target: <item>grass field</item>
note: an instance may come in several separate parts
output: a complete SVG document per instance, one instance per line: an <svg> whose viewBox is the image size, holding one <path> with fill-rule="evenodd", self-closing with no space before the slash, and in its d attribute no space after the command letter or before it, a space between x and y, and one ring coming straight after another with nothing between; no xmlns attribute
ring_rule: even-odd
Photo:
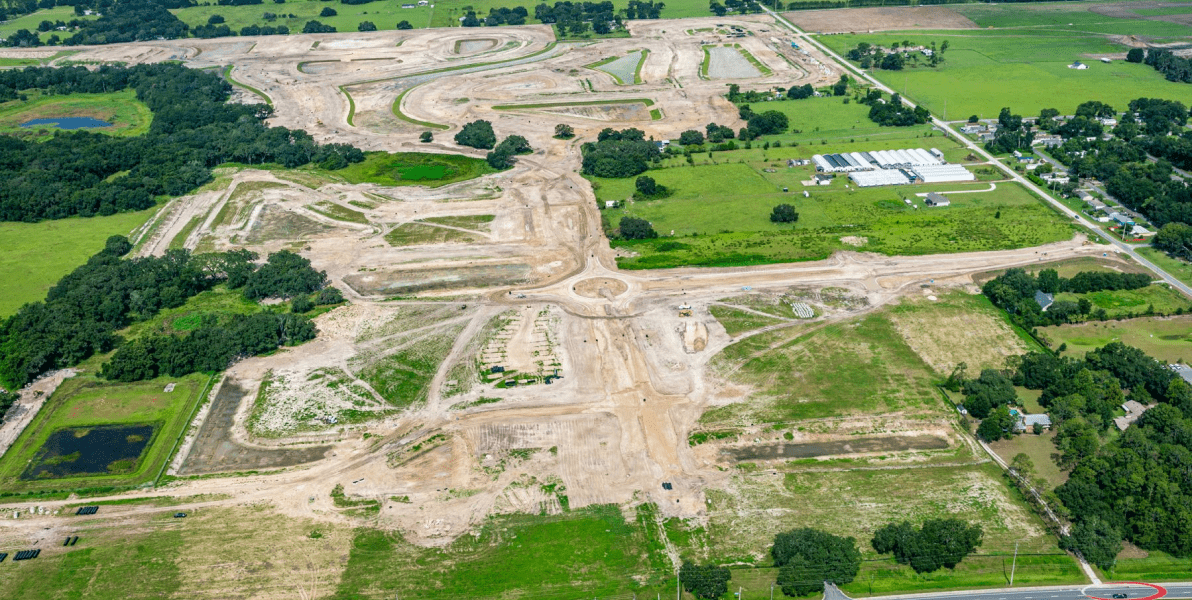
<svg viewBox="0 0 1192 600"><path fill-rule="evenodd" d="M1067 343L1065 355L1079 357L1090 351L1115 341L1139 348L1152 357L1169 362L1182 362L1192 364L1192 315L1175 317L1147 317L1117 321L1094 322L1040 328L1040 332L1052 341L1054 347Z"/></svg>
<svg viewBox="0 0 1192 600"><path fill-rule="evenodd" d="M779 319L765 316L755 313L720 305L709 306L709 311L721 324L731 336L783 322Z"/></svg>
<svg viewBox="0 0 1192 600"><path fill-rule="evenodd" d="M1004 460L1008 463L1019 453L1025 453L1030 457L1035 467L1036 474L1046 480L1051 490L1067 481L1068 474L1061 470L1052 458L1052 454L1058 453L1053 441L1055 436L1054 430L1038 435L1028 432L1015 436L1009 440L1002 440L990 444L991 448Z"/></svg>
<svg viewBox="0 0 1192 600"><path fill-rule="evenodd" d="M732 404L705 412L700 421L704 424L747 422L752 423L777 423L852 415L941 413L943 409L938 393L932 386L932 370L905 341L885 315L878 314L847 322L828 326L808 334L799 336L771 350L757 348L754 344L741 343L731 346L715 359L714 368L725 369L740 365L730 379L753 388L749 403Z"/></svg>
<svg viewBox="0 0 1192 600"><path fill-rule="evenodd" d="M154 479L170 456L177 439L184 432L202 392L208 385L210 377L201 373L179 378L164 378L130 384L116 384L81 375L65 381L47 402L0 462L0 486L9 491L64 489L100 486L130 486ZM131 473L119 475L94 475L25 481L22 476L52 433L65 428L80 428L120 424L153 424L155 428L152 439ZM167 383L176 383L175 389L167 394L162 391Z"/></svg>
<svg viewBox="0 0 1192 600"><path fill-rule="evenodd" d="M0 319L13 313L23 304L44 299L47 291L62 277L84 263L91 256L103 249L105 240L112 235L126 235L151 217L158 208L143 211L118 214L104 217L76 218L29 223L4 222L0 224Z"/></svg>
<svg viewBox="0 0 1192 600"><path fill-rule="evenodd" d="M1078 294L1066 292L1055 295L1055 300L1077 300L1085 297L1092 303L1094 310L1098 308L1105 309L1110 317L1134 315L1142 315L1152 306L1157 314L1170 314L1181 308L1188 311L1192 306L1188 299L1165 283L1152 285L1134 290L1103 291Z"/></svg>
<svg viewBox="0 0 1192 600"><path fill-rule="evenodd" d="M662 238L643 241L613 240L613 246L636 252L640 256L617 259L620 266L631 269L663 268L687 265L730 266L821 259L841 249L858 249L892 255L908 255L1002 249L1031 246L1071 238L1072 226L1020 186L1012 183L998 183L995 190L951 195L952 205L945 209L910 208L902 199L909 198L923 206L916 194L931 191L989 190L989 183L945 184L846 189L848 178L838 177L831 185L804 188L800 182L812 176L812 167L786 168L785 159L815 152L811 146L787 147L714 153L716 164L709 164L705 153L693 167L673 158L667 165L683 165L648 171L648 175L675 192L667 200L632 201L634 179L592 179L599 205L608 200L626 201L622 207L602 211L614 229L623 215L648 219ZM796 225L770 223L770 210L779 203L793 204L800 217ZM911 147L905 140L896 146Z"/></svg>
<svg viewBox="0 0 1192 600"><path fill-rule="evenodd" d="M1187 262L1170 256L1165 253L1154 248L1145 247L1136 249L1142 256L1156 265L1177 279L1187 284L1192 285L1192 264Z"/></svg>
<svg viewBox="0 0 1192 600"><path fill-rule="evenodd" d="M49 9L40 9L30 14L8 20L0 24L0 38L6 38L22 28L38 34L37 28L41 21L48 20L52 22L61 21L68 22L72 20L92 20L98 17L91 16L75 16L73 6L59 6ZM70 32L64 32L54 31L40 34L43 41L48 40L50 35L57 34L64 39L74 34Z"/></svg>
<svg viewBox="0 0 1192 600"><path fill-rule="evenodd" d="M417 29L429 26L432 10L426 6L409 9L401 9L401 2L373 2L355 5L339 4L329 4L315 0L298 0L279 5L271 2L256 5L234 6L203 5L169 11L192 27L206 24L210 16L218 14L224 17L228 26L237 33L244 27L250 25L287 26L292 34L300 33L306 22L313 20L336 28L338 32L355 32L360 22L369 21L375 24L378 30L394 30L400 21L406 20ZM338 15L331 17L319 17L320 13L325 6L336 10ZM278 15L275 21L266 21L261 17L266 11Z"/></svg>
<svg viewBox="0 0 1192 600"><path fill-rule="evenodd" d="M1120 581L1187 581L1189 573L1192 573L1192 558L1177 558L1158 551L1148 551L1146 558L1119 558L1114 568L1107 573L1110 579Z"/></svg>
<svg viewBox="0 0 1192 600"><path fill-rule="evenodd" d="M789 472L776 479L770 475L738 475L733 478L733 492L711 491L706 541L680 550L719 562L739 562L767 565L769 557L759 558L768 548L776 533L805 525L856 538L866 559L879 559L870 546L872 532L886 523L903 520L919 522L927 518L959 518L982 524L985 538L978 553L987 557L969 557L955 569L922 575L888 560L866 561L857 580L842 589L851 596L919 590L985 586L1005 586L1008 572L1003 572L1002 559L1009 560L1018 542L1022 555L1041 553L1050 555L1036 559L1041 565L1023 579L1015 578L1015 584L1052 584L1081 582L1082 578L1077 563L1058 550L1055 539L1046 533L1038 519L1014 498L996 465L989 464L897 469Z"/></svg>
<svg viewBox="0 0 1192 600"><path fill-rule="evenodd" d="M458 155L410 153L367 152L365 161L328 173L334 177L341 177L349 183L374 183L388 186L419 185L437 187L470 179L496 172L484 160Z"/></svg>
<svg viewBox="0 0 1192 600"><path fill-rule="evenodd" d="M923 66L896 71L873 70L872 74L884 83L942 116L952 120L963 119L974 113L983 118L996 118L1001 108L1008 106L1016 113L1026 116L1038 115L1042 108L1056 108L1063 114L1072 114L1077 105L1088 100L1100 100L1124 111L1128 101L1140 97L1157 97L1192 103L1192 86L1170 82L1149 66L1116 60L1111 64L1104 64L1086 55L1121 53L1128 48L1109 42L1103 35L1035 28L1030 29L941 32L922 31L875 34L820 36L819 40L842 55L862 41L888 47L892 42L908 40L915 44L949 41L950 46L945 55L946 62L934 69ZM998 7L999 14L1013 13L1034 14L1029 9ZM1066 68L1077 59L1089 65L1087 71ZM1131 29L1115 32L1143 36L1146 31ZM1185 36L1191 31L1181 27Z"/></svg>
<svg viewBox="0 0 1192 600"><path fill-rule="evenodd" d="M480 598L497 597L552 598L573 597L580 592L586 597L636 594L641 597L674 590L674 581L652 517L653 505L642 505L634 519L627 521L616 506L594 506L553 517L521 515L496 516L488 520L476 536L466 535L442 549L418 548L392 534L364 529L358 531L334 599L416 597L431 590L437 598Z"/></svg>
<svg viewBox="0 0 1192 600"><path fill-rule="evenodd" d="M983 28L1029 28L1037 31L1141 35L1152 36L1184 36L1192 34L1192 28L1182 24L1102 15L1091 11L1092 3L1049 2L1022 6L983 4L961 4L948 7L967 17ZM1166 7L1157 9L1132 9L1133 14L1140 16L1182 14L1188 13L1187 7Z"/></svg>
<svg viewBox="0 0 1192 600"><path fill-rule="evenodd" d="M152 113L146 105L136 99L134 90L129 89L105 94L72 94L64 96L42 95L35 91L28 92L28 101L14 100L0 104L0 134L15 135L48 135L60 130L52 126L21 127L22 123L35 119L70 117L90 117L114 124L110 127L94 128L88 130L120 136L134 136L146 133L152 120Z"/></svg>
<svg viewBox="0 0 1192 600"><path fill-rule="evenodd" d="M200 293L188 299L182 307L164 309L148 320L137 322L118 333L126 339L136 339L150 335L165 335L185 333L198 328L204 319L212 317L224 322L236 315L249 315L266 309L260 304L245 298L239 290L229 290L223 284L211 289ZM269 308L275 310L284 309L284 305L276 305Z"/></svg>

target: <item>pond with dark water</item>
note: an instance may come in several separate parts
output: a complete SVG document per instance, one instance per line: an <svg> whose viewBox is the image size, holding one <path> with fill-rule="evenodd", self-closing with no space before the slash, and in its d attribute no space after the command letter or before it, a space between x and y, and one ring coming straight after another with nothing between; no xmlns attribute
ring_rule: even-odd
<svg viewBox="0 0 1192 600"><path fill-rule="evenodd" d="M129 473L135 470L139 460L152 438L156 426L149 424L135 425L117 425L62 429L52 433L29 468L21 477L26 480L47 479L85 475Z"/></svg>
<svg viewBox="0 0 1192 600"><path fill-rule="evenodd" d="M97 128L110 127L114 124L90 117L63 117L61 118L48 118L34 119L21 124L21 127L36 127L43 126L54 127L66 130L72 130L84 128Z"/></svg>

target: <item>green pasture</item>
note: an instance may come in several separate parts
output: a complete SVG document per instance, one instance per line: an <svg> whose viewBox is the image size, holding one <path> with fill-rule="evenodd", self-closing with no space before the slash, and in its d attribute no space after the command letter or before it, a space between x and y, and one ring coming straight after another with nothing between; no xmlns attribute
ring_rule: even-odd
<svg viewBox="0 0 1192 600"><path fill-rule="evenodd" d="M868 119L869 106L839 97L813 97L804 99L754 103L749 106L756 112L775 110L787 115L790 126L790 133L776 136L765 136L760 142L779 140L785 144L791 141L809 144L827 140L831 143L868 136L872 138L908 139L929 133L932 128L928 125L905 127L883 127ZM940 138L940 143L949 143Z"/></svg>
<svg viewBox="0 0 1192 600"><path fill-rule="evenodd" d="M1032 32L1043 33L1067 32L1089 34L1120 34L1144 36L1186 36L1192 33L1192 29L1183 24L1129 17L1120 17L1101 15L1090 10L1097 3L1079 2L1055 2L1012 6L1008 4L985 4L981 3L950 5L949 8L971 19L981 28L997 28L1012 29L1006 33ZM1189 13L1186 7L1164 7L1160 8L1136 8L1130 10L1136 16L1159 16Z"/></svg>
<svg viewBox="0 0 1192 600"><path fill-rule="evenodd" d="M179 9L171 10L178 18L192 27L206 24L212 15L222 15L230 29L237 33L245 26L256 25L287 26L292 34L301 33L306 22L313 20L336 28L338 32L356 32L359 24L364 21L372 21L379 30L394 30L399 21L406 20L417 29L429 26L432 10L426 6L402 10L400 1L390 0L354 5L322 2L317 0L299 0L276 4L270 1L263 4L239 6L219 6L214 3ZM320 13L325 6L336 10L338 15L330 17L319 17ZM267 12L274 13L278 17L272 21L267 21L261 16Z"/></svg>
<svg viewBox="0 0 1192 600"><path fill-rule="evenodd" d="M128 384L108 382L84 375L68 379L58 388L0 461L0 487L8 491L55 490L100 486L130 486L154 479L170 457L177 439L184 433L195 407L211 378L203 374L194 374L179 378L164 377L148 381ZM126 475L100 475L26 481L19 478L51 434L63 428L96 426L115 424L152 424L156 426L152 442L145 450L134 472ZM167 383L176 383L174 390L168 393L163 391Z"/></svg>
<svg viewBox="0 0 1192 600"><path fill-rule="evenodd" d="M436 597L481 598L493 597L562 598L581 592L586 597L636 594L641 598L674 590L673 574L653 515L658 508L648 504L637 507L636 516L628 521L617 506L593 506L555 516L503 515L487 519L476 535L464 535L442 549L414 546L392 533L360 528L353 542L334 599L391 598L395 595L413 597L432 589Z"/></svg>
<svg viewBox="0 0 1192 600"><path fill-rule="evenodd" d="M896 41L910 41L916 44L949 41L944 64L936 68L920 66L897 71L871 70L873 75L887 85L930 109L936 115L945 116L949 119L963 119L972 114L985 118L996 118L1001 107L1009 107L1016 113L1026 116L1038 115L1042 108L1056 108L1063 114L1072 114L1079 103L1097 99L1123 111L1130 100L1141 97L1157 97L1192 103L1192 86L1168 81L1151 67L1117 60L1105 65L1088 54L1124 53L1128 48L1111 42L1102 35L1039 31L974 30L961 32L937 32L927 31L819 36L820 41L842 55L862 41L887 46ZM1068 65L1077 59L1089 65L1087 70L1068 69Z"/></svg>
<svg viewBox="0 0 1192 600"><path fill-rule="evenodd" d="M1058 452L1054 444L1055 431L1053 430L1037 435L1029 431L1012 438L992 443L990 447L1008 464L1017 454L1024 453L1030 457L1035 467L1036 474L1046 480L1049 487L1053 489L1067 481L1068 475L1055 462L1052 456ZM1046 411L1027 409L1032 413Z"/></svg>
<svg viewBox="0 0 1192 600"><path fill-rule="evenodd" d="M1087 352L1117 341L1141 349L1149 355L1162 361L1192 363L1192 315L1172 317L1146 317L1116 321L1092 321L1083 323L1040 328L1040 332L1052 342L1053 348L1067 343L1066 356L1081 357Z"/></svg>
<svg viewBox="0 0 1192 600"><path fill-rule="evenodd" d="M625 201L621 208L603 209L603 215L614 229L623 215L648 219L661 238L642 241L613 240L614 246L635 252L640 256L618 259L623 268L662 268L686 265L725 266L821 259L837 250L858 248L892 255L907 255L1018 248L1067 239L1073 234L1071 225L1017 184L1000 182L991 192L989 183L944 184L856 188L842 175L827 186L802 186L814 173L812 166L787 168L786 156L810 154L812 147L758 149L700 155L697 164L688 167L681 157L669 160L666 165L683 165L651 170L646 174L675 192L667 200L633 201L634 179L591 178L599 205L608 200ZM800 217L796 225L770 223L770 210L779 203L793 204ZM951 207L926 208L916 193L974 190L950 195ZM931 146L931 142L911 144L904 141L899 147ZM904 198L912 200L918 209L906 205Z"/></svg>
<svg viewBox="0 0 1192 600"><path fill-rule="evenodd" d="M1147 551L1148 556L1143 558L1131 557L1119 557L1113 569L1107 572L1108 579L1119 581L1146 581L1150 582L1171 581L1188 581L1188 573L1192 573L1192 557L1178 558L1159 551Z"/></svg>
<svg viewBox="0 0 1192 600"><path fill-rule="evenodd" d="M497 172L482 159L458 155L414 153L367 152L365 161L328 173L345 180L349 183L373 183L388 186L417 185L437 187Z"/></svg>
<svg viewBox="0 0 1192 600"><path fill-rule="evenodd" d="M40 33L36 30L38 26L44 19L52 22L62 21L68 23L72 20L92 20L98 18L94 16L75 16L73 6L57 6L49 9L40 9L32 13L11 19L0 23L0 38L5 38L22 29L39 34L44 42L52 35L57 34L62 40L74 34L70 31L55 31Z"/></svg>
<svg viewBox="0 0 1192 600"><path fill-rule="evenodd" d="M134 136L146 133L152 120L152 114L148 107L137 99L134 90L128 89L119 92L95 94L43 95L36 91L27 92L28 101L14 100L0 104L0 134L15 135L35 135L50 134L59 130L51 125L22 128L20 124L34 119L69 117L90 117L113 123L111 127L89 129L88 131L106 133L119 136Z"/></svg>
<svg viewBox="0 0 1192 600"><path fill-rule="evenodd" d="M156 207L144 211L86 218L75 218L43 221L38 223L0 222L0 319L14 313L23 304L44 299L47 292L59 279L84 263L91 256L103 249L105 240L112 235L126 235L149 219L157 211Z"/></svg>

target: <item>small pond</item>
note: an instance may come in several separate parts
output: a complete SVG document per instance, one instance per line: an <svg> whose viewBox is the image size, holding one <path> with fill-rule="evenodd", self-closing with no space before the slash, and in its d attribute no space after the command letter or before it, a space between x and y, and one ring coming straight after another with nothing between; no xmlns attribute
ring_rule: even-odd
<svg viewBox="0 0 1192 600"><path fill-rule="evenodd" d="M137 425L118 425L62 429L52 433L26 472L22 475L22 479L48 479L84 475L129 473L135 469L142 454L150 442L154 432L154 426L149 424Z"/></svg>
<svg viewBox="0 0 1192 600"><path fill-rule="evenodd" d="M112 126L114 124L90 117L63 117L61 118L50 118L34 119L21 124L21 127L31 127L48 126L66 130L72 130L84 128L100 128Z"/></svg>

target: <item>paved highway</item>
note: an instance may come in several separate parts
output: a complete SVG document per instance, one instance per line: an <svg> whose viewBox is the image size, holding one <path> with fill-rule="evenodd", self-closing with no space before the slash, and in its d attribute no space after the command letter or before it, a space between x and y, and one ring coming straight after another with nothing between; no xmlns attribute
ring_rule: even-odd
<svg viewBox="0 0 1192 600"><path fill-rule="evenodd" d="M956 600L960 598L967 600L1087 600L1091 598L1103 598L1112 600L1113 594L1125 594L1130 600L1139 600L1150 597L1157 593L1153 588L1130 584L1102 584L1104 585L1042 587L1034 588L1019 588L954 592L939 592L881 597L885 599L944 600ZM1192 583L1168 583L1159 585L1167 592L1161 597L1168 599L1192 599ZM825 592L825 600L838 600L849 598L834 588Z"/></svg>
<svg viewBox="0 0 1192 600"><path fill-rule="evenodd" d="M956 131L947 123L932 115L932 124L958 140L973 152L994 164L1014 180L1049 202L1061 213L1067 215L1094 234L1106 240L1120 252L1125 254L1152 271L1188 297L1192 297L1192 287L1185 284L1137 253L1130 245L1120 241L1098 227L1083 215L1072 210L1045 191L997 159L980 146ZM828 56L834 58L843 68L847 69L855 76L863 79L884 92L892 94L896 92L865 72L855 67L845 59L796 26L779 14L763 6L768 13L806 42L814 45ZM917 105L904 97L904 103L913 108Z"/></svg>

